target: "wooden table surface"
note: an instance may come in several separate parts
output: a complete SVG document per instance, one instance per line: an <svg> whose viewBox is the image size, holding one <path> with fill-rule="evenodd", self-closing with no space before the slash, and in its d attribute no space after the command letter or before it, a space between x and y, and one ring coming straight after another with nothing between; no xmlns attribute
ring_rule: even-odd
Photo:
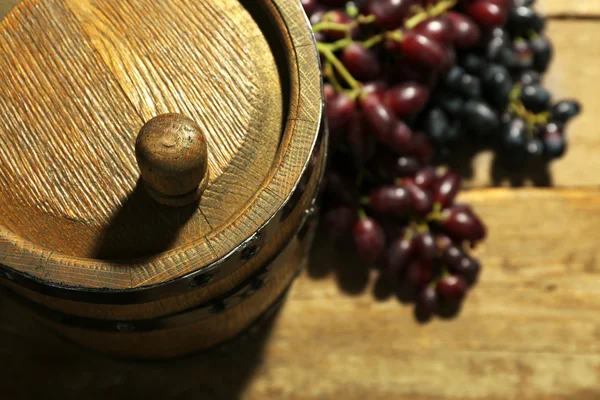
<svg viewBox="0 0 600 400"><path fill-rule="evenodd" d="M579 97L585 106L585 114L570 127L571 147L567 157L551 166L550 171L536 171L532 183L517 189L493 188L489 154L478 155L473 162L473 178L463 199L472 202L489 226L490 238L477 252L486 266L480 283L471 294L457 320L438 320L423 326L413 321L411 308L381 293L367 275L351 271L344 259L331 254L319 239L306 272L297 280L282 310L253 340L237 345L227 353L216 353L165 363L135 363L113 360L65 342L46 331L7 298L0 298L0 390L4 399L54 398L71 399L109 398L220 399L505 399L576 400L600 399L600 247L597 233L600 228L600 112L600 45L600 0L538 0L539 6L551 16L549 33L556 45L558 56L547 82L557 97ZM17 0L0 0L0 13L4 15Z"/></svg>

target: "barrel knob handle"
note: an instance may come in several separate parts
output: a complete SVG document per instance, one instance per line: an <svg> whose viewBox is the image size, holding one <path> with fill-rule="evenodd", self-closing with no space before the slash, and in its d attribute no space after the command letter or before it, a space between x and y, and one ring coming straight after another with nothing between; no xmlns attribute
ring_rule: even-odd
<svg viewBox="0 0 600 400"><path fill-rule="evenodd" d="M208 149L205 136L200 127L195 121L180 114L171 113L157 116L146 123L141 129L137 137L135 149L137 162L140 169L143 183L151 197L163 205L176 206L184 206L198 201L207 186L209 180Z"/></svg>

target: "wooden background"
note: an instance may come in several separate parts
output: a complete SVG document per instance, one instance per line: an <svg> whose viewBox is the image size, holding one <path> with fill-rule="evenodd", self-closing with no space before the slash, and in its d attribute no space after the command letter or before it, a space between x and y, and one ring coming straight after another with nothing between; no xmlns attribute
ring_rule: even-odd
<svg viewBox="0 0 600 400"><path fill-rule="evenodd" d="M8 299L0 297L0 391L5 399L53 398L72 399L106 398L225 399L386 399L426 400L443 399L545 399L600 399L600 246L597 232L600 228L600 116L599 112L600 63L600 0L538 0L539 7L551 16L549 33L556 45L558 56L547 82L557 97L578 97L584 104L585 114L570 127L571 148L567 157L553 165L543 179L532 179L540 186L551 182L554 187L492 188L490 155L483 154L474 158L471 186L476 187L463 195L464 200L471 201L490 227L490 239L478 251L485 265L481 282L471 294L458 318L450 321L437 320L423 327L414 322L411 308L380 294L366 275L350 269L348 262L327 252L325 244L318 243L306 273L301 276L280 313L249 342L236 345L227 353L214 353L166 363L134 363L109 359L62 341L45 330ZM4 15L17 0L0 0L0 14Z"/></svg>

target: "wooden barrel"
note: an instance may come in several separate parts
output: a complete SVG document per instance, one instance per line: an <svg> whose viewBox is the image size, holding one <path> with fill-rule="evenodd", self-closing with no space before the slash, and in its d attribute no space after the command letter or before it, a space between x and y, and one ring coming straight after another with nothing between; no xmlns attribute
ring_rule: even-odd
<svg viewBox="0 0 600 400"><path fill-rule="evenodd" d="M0 32L0 210L0 278L4 292L17 298L60 334L93 349L124 357L157 358L177 356L219 345L243 332L281 298L302 265L314 231L315 200L323 173L326 143L322 114L323 105L318 55L307 20L297 0L23 0L2 22Z"/></svg>

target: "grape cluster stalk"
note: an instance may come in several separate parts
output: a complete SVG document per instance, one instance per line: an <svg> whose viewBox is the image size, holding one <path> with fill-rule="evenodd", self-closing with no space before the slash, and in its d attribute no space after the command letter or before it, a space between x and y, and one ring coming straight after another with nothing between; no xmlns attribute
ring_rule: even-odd
<svg viewBox="0 0 600 400"><path fill-rule="evenodd" d="M542 84L542 77L552 58L552 45L544 35L545 20L533 9L533 0L301 0L312 26L321 58L327 118L330 132L330 160L324 183L322 204L324 226L331 240L340 246L349 246L403 296L414 301L416 316L421 321L459 309L469 290L478 280L481 266L470 250L486 238L486 227L471 207L455 201L461 189L461 177L442 165L446 156L467 141L485 142L495 147L511 167L523 168L529 158L536 157L548 161L562 156L566 150L565 125L580 112L580 106L574 99L555 102Z"/></svg>

